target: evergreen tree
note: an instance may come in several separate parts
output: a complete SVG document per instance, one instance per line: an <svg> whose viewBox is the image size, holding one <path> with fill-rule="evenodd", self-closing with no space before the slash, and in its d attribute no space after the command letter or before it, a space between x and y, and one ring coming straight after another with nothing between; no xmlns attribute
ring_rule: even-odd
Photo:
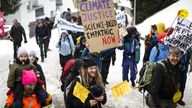
<svg viewBox="0 0 192 108"><path fill-rule="evenodd" d="M13 14L18 10L21 4L21 0L0 0L0 10L5 14L3 15Z"/></svg>

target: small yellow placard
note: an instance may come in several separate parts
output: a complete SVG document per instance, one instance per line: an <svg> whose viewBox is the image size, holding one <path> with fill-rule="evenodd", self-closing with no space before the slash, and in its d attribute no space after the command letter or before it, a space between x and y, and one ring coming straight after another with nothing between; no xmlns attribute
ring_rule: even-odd
<svg viewBox="0 0 192 108"><path fill-rule="evenodd" d="M129 85L127 81L123 81L123 82L111 88L113 97L116 99L118 99L128 93L132 91L132 89Z"/></svg>
<svg viewBox="0 0 192 108"><path fill-rule="evenodd" d="M180 9L182 10L179 10L177 15L182 18L186 18L190 15L189 14L188 10L184 9Z"/></svg>
<svg viewBox="0 0 192 108"><path fill-rule="evenodd" d="M81 102L85 103L86 98L87 100L88 94L91 92L86 88L81 84L82 83L76 82L76 83L76 84L74 88L73 95L79 99L81 100Z"/></svg>
<svg viewBox="0 0 192 108"><path fill-rule="evenodd" d="M174 94L173 99L174 104L175 103L177 102L181 99L182 93L180 91L178 91Z"/></svg>

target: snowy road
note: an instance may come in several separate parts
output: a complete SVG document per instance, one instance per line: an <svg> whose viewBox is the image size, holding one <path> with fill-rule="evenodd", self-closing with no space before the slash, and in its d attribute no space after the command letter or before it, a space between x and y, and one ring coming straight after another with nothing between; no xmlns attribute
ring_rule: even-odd
<svg viewBox="0 0 192 108"><path fill-rule="evenodd" d="M59 57L57 49L56 50L55 45L59 37L57 29L55 29L52 33L51 44L50 42L50 47L53 51L48 52L48 58L46 59L44 63L40 63L44 71L47 83L47 87L49 94L50 92L53 96L53 101L55 108L64 108L63 95L63 94L60 89L60 84L59 79L61 72L59 62ZM117 55L117 59L115 65L116 66L111 66L108 78L109 85L106 86L107 97L107 101L106 105L102 108L144 108L143 103L142 94L138 92L138 90L134 88L132 92L131 93L124 96L119 100L115 100L112 96L112 94L110 88L115 85L121 82L122 76L122 69L121 65L122 59L122 51L116 50ZM177 10L184 8L188 9L189 13L191 14L192 12L192 4L191 0L180 0L180 1L174 4L162 11L149 18L141 24L137 26L139 31L142 33L142 36L146 35L149 31L150 25L160 23L158 22L163 22L167 25L166 27L171 25L172 21L175 17ZM6 82L9 70L8 69L9 60L12 60L13 50L12 43L9 41L4 40L0 40L0 108L2 108L5 102L7 89ZM179 106L178 108L192 108L192 103L191 99L192 95L192 74L190 74L187 80L187 84L184 97L184 101L186 102L186 106L184 107ZM29 50L27 51L33 50L37 51L39 56L39 49L35 42L35 38L29 39L27 44L22 44ZM141 58L143 57L144 49L143 51L144 46L141 46ZM138 71L141 67L141 61L138 65ZM189 20L190 19L191 21L192 18L190 14Z"/></svg>

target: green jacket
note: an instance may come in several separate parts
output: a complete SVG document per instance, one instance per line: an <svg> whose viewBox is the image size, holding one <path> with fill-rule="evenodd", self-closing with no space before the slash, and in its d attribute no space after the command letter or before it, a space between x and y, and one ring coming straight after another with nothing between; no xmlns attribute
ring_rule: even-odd
<svg viewBox="0 0 192 108"><path fill-rule="evenodd" d="M20 82L22 77L22 70L27 70L34 69L35 72L37 72L35 66L31 64L30 65L29 59L26 63L22 64L19 60L16 60L16 63L12 64L10 64L9 69L10 67L9 76L8 74L7 87L10 88L14 88L16 82Z"/></svg>

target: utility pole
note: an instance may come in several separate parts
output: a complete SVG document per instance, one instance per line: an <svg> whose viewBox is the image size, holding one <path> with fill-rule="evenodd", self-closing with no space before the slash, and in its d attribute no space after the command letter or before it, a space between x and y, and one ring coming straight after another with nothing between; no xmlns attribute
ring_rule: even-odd
<svg viewBox="0 0 192 108"><path fill-rule="evenodd" d="M136 0L134 0L134 17L133 22L133 26L135 26L136 18Z"/></svg>

